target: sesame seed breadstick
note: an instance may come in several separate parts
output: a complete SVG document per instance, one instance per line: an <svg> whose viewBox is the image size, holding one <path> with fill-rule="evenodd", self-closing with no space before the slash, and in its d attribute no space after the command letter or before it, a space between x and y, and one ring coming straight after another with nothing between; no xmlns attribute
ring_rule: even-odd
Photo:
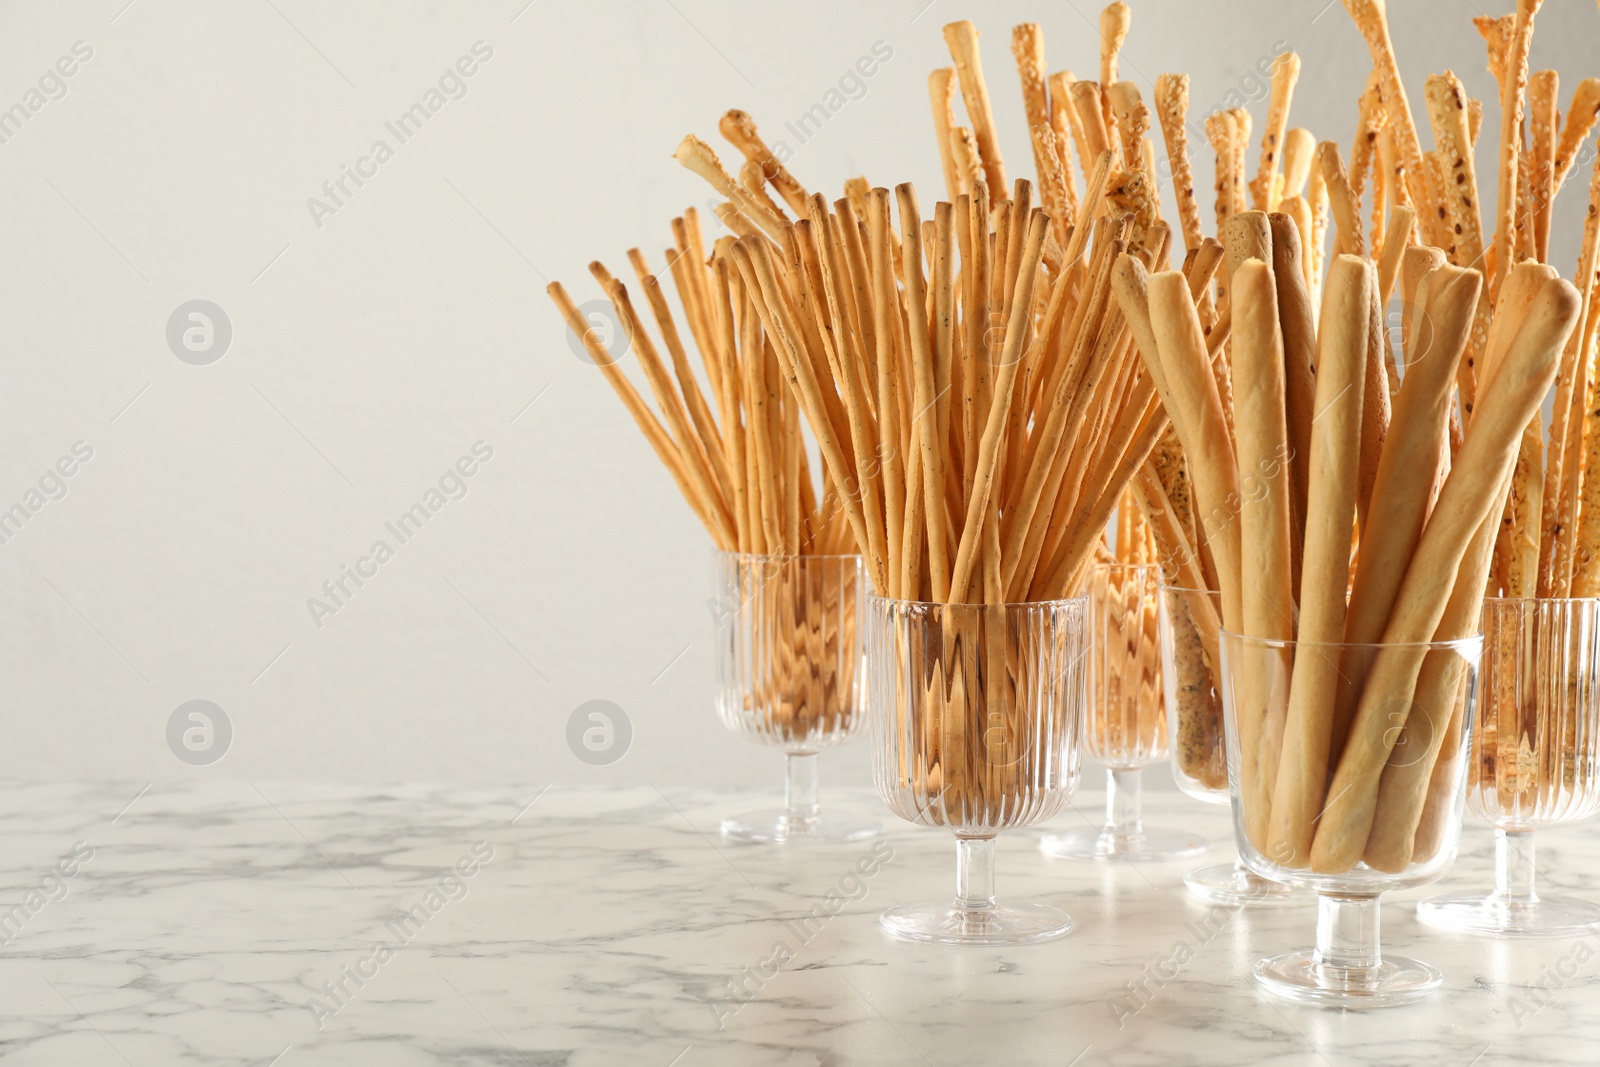
<svg viewBox="0 0 1600 1067"><path fill-rule="evenodd" d="M1600 118L1600 78L1584 78L1575 90L1565 118L1554 160L1554 183L1557 190L1563 185L1575 164L1583 143Z"/></svg>
<svg viewBox="0 0 1600 1067"><path fill-rule="evenodd" d="M1552 519L1547 515L1544 539L1556 543L1548 575L1541 571L1544 595L1569 597L1577 560L1580 503L1587 512L1590 489L1600 490L1600 461L1591 458L1586 447L1587 423L1586 412L1597 407L1590 390L1595 334L1600 321L1600 161L1596 164L1591 181L1589 209L1586 216L1582 249L1574 281L1584 296L1584 312L1581 329L1575 331L1564 352L1555 405L1557 424L1552 427L1552 466L1559 466L1559 488L1555 488L1556 514ZM1563 385L1567 394L1563 403Z"/></svg>
<svg viewBox="0 0 1600 1067"><path fill-rule="evenodd" d="M1383 95L1390 125L1394 130L1400 165L1404 166L1407 201L1415 205L1426 205L1436 202L1428 189L1419 136L1402 81L1387 23L1385 0L1344 0L1344 5L1368 45L1374 67L1380 74Z"/></svg>
<svg viewBox="0 0 1600 1067"><path fill-rule="evenodd" d="M1442 158L1448 160L1444 181L1448 192L1440 202L1446 212L1445 220L1448 237L1443 247L1453 263L1462 266L1473 266L1482 257L1484 247L1477 180L1469 130L1465 93L1460 82L1453 73L1447 71L1444 75L1430 75L1426 82L1425 99L1436 145Z"/></svg>
<svg viewBox="0 0 1600 1067"><path fill-rule="evenodd" d="M1193 174L1188 155L1187 113L1189 101L1189 79L1187 74L1164 74L1158 76L1154 89L1155 110L1165 143L1185 248L1190 252L1197 250L1203 241L1199 207L1195 195Z"/></svg>
<svg viewBox="0 0 1600 1067"><path fill-rule="evenodd" d="M1373 175L1374 199L1374 222L1378 224L1384 209L1384 166L1379 160L1379 139L1388 124L1387 113L1382 104L1378 71L1373 71L1365 90L1360 97L1357 129L1352 145L1347 175L1356 212L1359 217L1369 171Z"/></svg>
<svg viewBox="0 0 1600 1067"><path fill-rule="evenodd" d="M1034 23L1023 23L1013 29L1012 48L1017 64L1042 204L1050 219L1051 232L1057 244L1064 249L1068 241L1068 231L1075 220L1067 205L1067 180L1061 164L1062 155L1052 123L1051 105L1047 88L1044 40L1040 27Z"/></svg>
<svg viewBox="0 0 1600 1067"><path fill-rule="evenodd" d="M995 131L989 96L983 74L978 43L979 33L971 21L963 20L944 26L944 36L955 67L968 117L975 137L985 176L992 197L998 202L1008 198L1009 189Z"/></svg>
<svg viewBox="0 0 1600 1067"><path fill-rule="evenodd" d="M1060 168L1063 178L1068 221L1075 226L1079 217L1079 204L1072 158L1072 148L1076 144L1081 154L1082 146L1079 131L1075 130L1076 116L1070 97L1070 87L1073 77L1069 70L1052 74L1048 77L1050 118L1060 160Z"/></svg>
<svg viewBox="0 0 1600 1067"><path fill-rule="evenodd" d="M1490 291L1491 297L1497 295L1499 282L1510 273L1514 248L1513 241L1517 224L1517 198L1527 86L1529 77L1528 57L1533 29L1533 19L1543 0L1517 0L1516 15L1502 56L1500 153L1498 176L1498 203L1495 216L1496 222Z"/></svg>
<svg viewBox="0 0 1600 1067"><path fill-rule="evenodd" d="M1355 515L1363 381L1368 348L1370 292L1374 282L1368 261L1343 254L1333 261L1318 331L1317 414L1313 420L1310 465L1312 471L1300 588L1297 646L1271 804L1266 847L1279 864L1296 869L1308 866L1316 817L1323 804L1329 753L1334 746L1332 730L1340 663L1337 650L1317 647L1342 641L1346 615L1347 563Z"/></svg>
<svg viewBox="0 0 1600 1067"><path fill-rule="evenodd" d="M1532 203L1519 207L1519 214L1526 219L1531 216L1534 257L1545 263L1548 259L1552 208L1558 186L1554 168L1554 159L1559 128L1559 76L1555 70L1542 70L1530 75L1528 94L1528 122L1530 131L1528 193Z"/></svg>
<svg viewBox="0 0 1600 1067"><path fill-rule="evenodd" d="M1254 119L1247 108L1235 108L1229 112L1235 123L1231 133L1231 149L1233 157L1230 167L1233 184L1231 195L1232 204L1230 214L1247 210L1249 205L1248 182L1246 175L1246 159Z"/></svg>
<svg viewBox="0 0 1600 1067"><path fill-rule="evenodd" d="M1581 300L1574 288L1558 278L1543 282L1504 359L1491 369L1492 388L1487 388L1407 571L1372 666L1351 731L1329 788L1329 801L1317 828L1311 858L1313 870L1326 873L1346 872L1361 858L1373 827L1383 768L1409 718L1425 653L1413 646L1433 639L1444 616L1474 534L1499 504L1500 491L1514 464L1522 428L1534 415L1555 377L1558 355L1579 314Z"/></svg>
<svg viewBox="0 0 1600 1067"><path fill-rule="evenodd" d="M1126 168L1143 167L1143 140L1150 129L1150 113L1143 103L1137 86L1131 82L1124 81L1111 84L1105 91L1106 101L1115 120L1115 129L1121 143L1122 156Z"/></svg>
<svg viewBox="0 0 1600 1067"><path fill-rule="evenodd" d="M1235 162L1233 147L1235 120L1233 114L1225 110L1217 110L1206 116L1204 126L1207 137L1215 155L1215 199L1214 210L1218 232L1234 209L1233 193L1234 183L1233 169Z"/></svg>

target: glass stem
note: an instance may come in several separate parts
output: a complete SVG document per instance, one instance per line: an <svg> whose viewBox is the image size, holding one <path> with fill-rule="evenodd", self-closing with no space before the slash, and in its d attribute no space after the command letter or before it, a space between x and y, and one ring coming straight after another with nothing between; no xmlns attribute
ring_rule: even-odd
<svg viewBox="0 0 1600 1067"><path fill-rule="evenodd" d="M818 753L786 753L785 766L785 813L788 818L796 820L814 819L818 814Z"/></svg>
<svg viewBox="0 0 1600 1067"><path fill-rule="evenodd" d="M1141 806L1141 769L1137 768L1129 770L1108 768L1106 784L1106 831L1112 835L1121 838L1134 837L1142 834Z"/></svg>
<svg viewBox="0 0 1600 1067"><path fill-rule="evenodd" d="M1379 898L1375 896L1352 896L1319 894L1316 942L1314 961L1318 967L1335 968L1346 971L1375 969L1381 963Z"/></svg>
<svg viewBox="0 0 1600 1067"><path fill-rule="evenodd" d="M1515 905L1532 905L1539 899L1535 889L1535 870L1536 858L1534 833L1530 830L1510 831L1496 828L1496 883L1495 898L1502 902Z"/></svg>
<svg viewBox="0 0 1600 1067"><path fill-rule="evenodd" d="M956 893L958 906L964 909L982 909L994 907L995 901L994 878L994 838L957 838L957 878Z"/></svg>

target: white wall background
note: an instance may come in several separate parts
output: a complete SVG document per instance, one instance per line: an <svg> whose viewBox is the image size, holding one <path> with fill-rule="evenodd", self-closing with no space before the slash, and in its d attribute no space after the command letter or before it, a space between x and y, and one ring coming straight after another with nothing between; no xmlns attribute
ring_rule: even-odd
<svg viewBox="0 0 1600 1067"><path fill-rule="evenodd" d="M722 110L745 107L774 139L880 40L894 56L790 163L803 183L835 193L846 176L939 189L924 83L946 59L939 26L956 17L978 20L1005 154L1019 173L1031 171L1008 42L1015 22L1043 23L1052 67L1096 76L1096 8L1085 1L753 4L722 0L418 2L411 0L70 0L0 5L0 109L17 102L80 40L94 53L0 150L0 290L6 353L0 385L0 510L18 501L78 440L94 455L0 552L0 776L158 779L191 775L356 780L612 781L776 785L777 759L724 732L712 713L709 543L596 371L571 355L543 285L562 278L581 300L597 296L584 265L599 256L625 275L624 250L637 242L658 262L671 216L707 194L669 155L685 131L713 137ZM1190 71L1195 108L1209 110L1237 91L1264 117L1265 82L1251 69L1283 40L1305 60L1291 121L1349 144L1369 60L1339 3L1137 1L1122 71L1147 91L1160 71ZM1453 67L1475 95L1494 100L1471 0L1394 1L1395 36L1414 101L1427 73ZM375 540L478 440L494 452L455 500L319 630L305 602ZM1540 15L1534 65L1561 70L1564 93L1599 68L1600 14L1585 0L1555 0ZM568 753L564 727L574 707L596 697L616 701L633 720L632 750L613 767L589 768ZM235 733L225 760L190 769L167 749L166 723L178 704L201 697L224 708ZM233 324L229 350L208 367L181 363L166 344L168 316L192 298L216 302ZM385 128L479 40L494 53L412 141L401 146ZM383 137L397 152L343 207L317 225L306 202ZM1584 208L1585 169L1558 205L1557 265L1570 272ZM830 759L825 780L864 777L867 753L861 745Z"/></svg>

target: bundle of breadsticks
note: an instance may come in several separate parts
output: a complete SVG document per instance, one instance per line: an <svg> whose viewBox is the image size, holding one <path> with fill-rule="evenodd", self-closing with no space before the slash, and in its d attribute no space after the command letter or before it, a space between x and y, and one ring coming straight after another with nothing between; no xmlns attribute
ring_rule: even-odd
<svg viewBox="0 0 1600 1067"><path fill-rule="evenodd" d="M731 258L732 237L723 237L708 259L697 214L692 208L671 222L674 245L663 254L688 331L686 339L659 280L639 248L627 254L660 340L653 337L625 285L596 260L589 270L611 303L620 334L609 346L557 281L547 291L720 549L737 555L725 562L724 595L746 620L736 636L760 647L743 650L740 660L755 667L759 676L749 679L740 726L792 742L832 733L857 710L856 589L843 566L803 565L794 560L854 552L838 490L825 468L817 481L802 434L800 412ZM651 410L623 370L623 355L634 354L660 413ZM712 400L709 404L686 348L693 344Z"/></svg>

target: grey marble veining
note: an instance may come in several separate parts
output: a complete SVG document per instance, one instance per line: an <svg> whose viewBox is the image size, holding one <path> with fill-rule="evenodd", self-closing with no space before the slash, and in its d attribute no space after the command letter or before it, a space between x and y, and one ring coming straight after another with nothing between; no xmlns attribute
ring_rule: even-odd
<svg viewBox="0 0 1600 1067"><path fill-rule="evenodd" d="M1070 911L1078 928L1062 942L1005 951L899 944L879 932L875 914L886 905L949 891L955 854L950 837L885 820L884 842L802 850L724 844L715 834L719 816L750 806L750 796L647 788L368 789L232 784L151 786L9 785L0 790L0 996L0 1063L24 1065L599 1065L923 1065L1261 1064L1398 1065L1592 1064L1600 1060L1600 940L1496 942L1436 934L1415 922L1409 903L1442 887L1488 886L1493 842L1486 827L1469 825L1456 869L1441 883L1389 899L1384 912L1385 946L1443 968L1447 986L1423 1005L1365 1013L1304 1009L1266 1000L1248 981L1256 958L1310 942L1314 910L1214 911L1184 896L1181 864L1097 866L1042 858L1035 830L1000 840L999 889L1003 897L1041 899ZM1545 884L1600 896L1588 825L1541 834ZM1215 845L1203 863L1232 857L1225 812L1170 793L1147 793L1148 820L1201 830ZM866 790L832 790L825 799L875 813L881 808ZM1053 827L1093 821L1099 795L1089 791Z"/></svg>

